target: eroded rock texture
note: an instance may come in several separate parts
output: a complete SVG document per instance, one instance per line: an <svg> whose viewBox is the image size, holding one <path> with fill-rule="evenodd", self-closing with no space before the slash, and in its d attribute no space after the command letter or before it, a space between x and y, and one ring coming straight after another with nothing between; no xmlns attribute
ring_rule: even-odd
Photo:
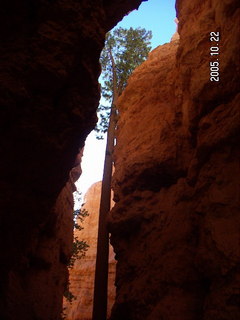
<svg viewBox="0 0 240 320"><path fill-rule="evenodd" d="M109 221L112 242L118 260L116 277L117 297L112 313L112 319L147 320L214 320L233 320L239 318L239 241L239 149L237 145L239 141L239 33L238 25L239 10L237 1L184 1L177 1L180 39L159 47L152 52L147 60L134 72L124 93L120 98L118 105L120 112L115 159L114 192L117 203L112 211ZM209 32L220 31L220 82L210 82L209 75L210 47Z"/></svg>
<svg viewBox="0 0 240 320"><path fill-rule="evenodd" d="M100 52L103 46L105 33L127 13L140 4L141 0L101 0L44 0L30 1L2 0L0 12L0 57L1 65L0 88L0 135L1 157L0 170L1 182L0 251L1 255L0 268L1 281L0 296L0 319L28 319L55 320L60 318L62 296L66 275L66 264L69 253L72 225L69 221L69 209L63 212L64 207L72 207L71 186L67 183L70 171L74 164L78 151L83 145L86 136L95 125L99 93L97 79L100 71L98 60ZM66 182L67 186L61 194L59 199L54 209L54 204Z"/></svg>
<svg viewBox="0 0 240 320"><path fill-rule="evenodd" d="M101 192L101 182L97 182L89 188L86 194L83 208L87 210L89 214L89 216L85 218L83 223L81 224L84 229L75 231L75 236L77 236L79 240L85 240L89 246L88 250L83 258L75 261L74 267L70 271L69 282L70 280L70 292L77 298L71 304L65 300L64 303L66 318L66 320L91 320L92 318L94 284L96 257L97 246L98 226L99 209ZM109 247L109 268L108 291L108 318L110 315L111 310L115 297L115 288L114 284L115 278L115 270L116 260L115 262L112 246Z"/></svg>

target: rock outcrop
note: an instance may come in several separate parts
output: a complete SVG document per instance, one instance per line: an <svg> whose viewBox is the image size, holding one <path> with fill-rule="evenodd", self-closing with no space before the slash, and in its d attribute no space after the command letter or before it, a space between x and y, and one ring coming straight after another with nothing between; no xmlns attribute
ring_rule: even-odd
<svg viewBox="0 0 240 320"><path fill-rule="evenodd" d="M0 251L1 255L0 268L0 319L18 319L30 320L34 319L49 320L56 320L60 319L62 295L64 288L66 269L66 251L61 249L62 234L67 243L72 237L72 229L68 222L68 213L61 214L58 205L53 209L57 198L67 181L79 149L83 146L85 138L95 125L99 97L98 78L100 70L98 59L104 43L105 33L111 28L128 12L139 6L141 0L94 0L28 1L5 0L1 2L0 23L0 59L1 63L0 88L0 144L1 154L0 173L1 179ZM65 199L62 207L72 205L72 198L69 185L59 198ZM57 228L67 226L59 235ZM39 252L46 250L46 251L39 259Z"/></svg>
<svg viewBox="0 0 240 320"><path fill-rule="evenodd" d="M231 320L240 318L239 303L239 221L239 113L239 9L237 1L201 1L195 0L190 2L177 0L180 39L156 48L149 56L148 60L135 70L129 81L128 85L118 102L120 116L118 124L117 144L115 151L114 198L117 202L111 213L109 224L112 244L116 253L117 263L116 283L117 291L116 301L111 316L111 320L167 320L210 320L214 319ZM219 52L220 72L220 82L210 82L209 62L214 61L210 55L210 35L211 31L220 32Z"/></svg>
<svg viewBox="0 0 240 320"><path fill-rule="evenodd" d="M94 284L97 244L99 210L101 191L101 182L97 182L89 188L86 194L83 209L87 210L89 214L84 220L82 224L81 224L84 229L75 231L74 235L80 240L85 240L89 246L88 250L83 258L75 261L74 267L70 271L69 282L70 280L70 292L77 298L71 303L65 300L64 307L65 308L64 312L66 315L66 320L91 320L92 316L94 285ZM110 315L111 310L115 297L115 288L114 284L115 278L115 262L114 255L111 245L109 251L109 269L108 292L108 318Z"/></svg>

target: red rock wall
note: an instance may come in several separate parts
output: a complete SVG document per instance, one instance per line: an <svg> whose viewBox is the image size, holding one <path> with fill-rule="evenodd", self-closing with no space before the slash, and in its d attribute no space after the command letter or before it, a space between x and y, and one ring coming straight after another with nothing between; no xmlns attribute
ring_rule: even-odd
<svg viewBox="0 0 240 320"><path fill-rule="evenodd" d="M91 320L92 318L95 271L96 257L97 247L98 225L99 210L102 182L97 182L90 187L87 192L84 199L84 206L83 208L87 210L89 214L81 224L84 229L80 230L75 230L74 235L80 240L86 241L89 246L85 256L81 259L75 261L74 267L70 270L69 275L70 286L69 291L77 298L70 303L64 299L64 305L66 317L66 320ZM109 247L109 268L108 291L108 317L110 317L111 310L115 297L115 288L114 284L115 278L115 270L116 260L115 262L112 246Z"/></svg>
<svg viewBox="0 0 240 320"><path fill-rule="evenodd" d="M121 19L123 15L140 4L141 0L101 0L56 0L52 1L42 0L31 1L3 0L1 4L0 19L0 71L0 148L1 152L0 167L1 186L0 207L0 251L1 255L0 268L0 319L30 319L55 320L59 319L66 272L66 253L61 244L62 234L67 235L70 228L68 222L68 211L63 215L64 204L53 209L56 200L67 181L79 149L83 145L85 138L96 123L96 109L98 104L99 94L97 79L100 71L98 60L100 52L103 46L105 33ZM65 199L67 208L73 204L69 184L60 197ZM43 250L44 259L39 252ZM66 224L66 230L61 229Z"/></svg>
<svg viewBox="0 0 240 320"><path fill-rule="evenodd" d="M240 315L238 300L239 296L239 203L239 96L239 6L237 1L194 1L177 1L180 40L159 47L150 54L149 59L135 71L118 103L120 115L115 153L115 170L113 187L117 203L111 213L109 224L112 242L117 258L117 272L116 277L117 295L111 319L148 320L204 320L231 320L238 319ZM210 45L209 35L211 31L220 31L220 82L209 82Z"/></svg>

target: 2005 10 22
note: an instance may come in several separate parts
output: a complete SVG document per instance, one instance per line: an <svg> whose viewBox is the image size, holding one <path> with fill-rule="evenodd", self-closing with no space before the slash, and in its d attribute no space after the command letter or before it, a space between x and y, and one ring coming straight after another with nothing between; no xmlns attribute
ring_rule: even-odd
<svg viewBox="0 0 240 320"><path fill-rule="evenodd" d="M210 48L210 56L215 58L214 61L210 61L209 66L210 64L210 81L216 81L216 82L220 81L219 66L220 65L219 60L219 46L220 36L220 32L210 32L210 41L214 43L213 44Z"/></svg>

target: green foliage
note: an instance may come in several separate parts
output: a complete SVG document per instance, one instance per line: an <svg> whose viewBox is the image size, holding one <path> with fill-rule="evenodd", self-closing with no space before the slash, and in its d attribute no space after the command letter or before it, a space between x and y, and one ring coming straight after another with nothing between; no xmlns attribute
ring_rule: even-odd
<svg viewBox="0 0 240 320"><path fill-rule="evenodd" d="M70 302L71 305L74 299L75 300L76 300L76 296L73 295L71 291L70 293L69 287L69 283L66 291L65 289L64 296L66 299L66 300Z"/></svg>
<svg viewBox="0 0 240 320"><path fill-rule="evenodd" d="M95 128L95 130L97 133L96 138L100 140L103 139L103 133L107 132L109 124L110 112L110 106L99 105L98 109L97 110L99 119L97 124Z"/></svg>
<svg viewBox="0 0 240 320"><path fill-rule="evenodd" d="M111 101L113 94L113 73L111 59L112 54L115 63L116 69L116 81L118 96L120 95L127 84L127 81L133 70L145 60L151 48L150 45L150 40L152 36L151 31L147 31L141 28L133 29L134 28L126 29L119 27L121 28L116 29L111 32L107 33L106 38L105 46L101 54L100 61L102 69L102 76L104 80L104 84L102 87L102 95L106 100Z"/></svg>
<svg viewBox="0 0 240 320"><path fill-rule="evenodd" d="M68 268L72 269L76 260L79 259L80 259L84 256L85 256L87 249L88 251L89 245L85 242L87 241L80 240L79 241L77 237L74 237L73 246L73 251L72 255L68 264Z"/></svg>
<svg viewBox="0 0 240 320"><path fill-rule="evenodd" d="M74 225L74 229L81 230L84 228L78 223L80 222L82 223L83 222L85 217L89 216L89 214L87 210L85 209L78 209L73 212Z"/></svg>
<svg viewBox="0 0 240 320"><path fill-rule="evenodd" d="M87 249L88 251L89 245L83 240L79 240L78 237L74 236L73 246L72 251L72 255L68 264L68 268L73 268L74 264L77 259L81 259L84 255L85 256ZM81 223L83 222L85 217L90 215L89 214L88 211L84 209L78 209L73 212L74 222L74 229L80 230L84 229L83 228L79 222Z"/></svg>
<svg viewBox="0 0 240 320"><path fill-rule="evenodd" d="M120 27L106 34L105 46L101 54L100 61L102 69L102 74L103 84L101 87L101 93L103 98L112 105L114 93L116 98L120 96L127 84L127 80L137 66L139 66L146 58L151 48L150 45L150 41L152 37L152 32L141 28L132 29L134 28L126 29ZM100 116L99 121L95 130L99 133L107 132L110 110L110 106L99 105L98 111Z"/></svg>
<svg viewBox="0 0 240 320"><path fill-rule="evenodd" d="M74 236L73 243L72 251L72 255L69 261L68 266L69 269L72 269L76 260L80 259L84 256L85 256L87 249L88 251L89 245L83 240L79 240L78 237ZM79 222L82 223L86 217L90 215L86 209L78 209L73 212L74 228L74 229L78 230L82 230L83 228ZM68 302L72 303L72 301L76 299L76 298L69 289L69 281L66 289L64 293L64 296ZM63 311L62 317L64 320L64 309Z"/></svg>

